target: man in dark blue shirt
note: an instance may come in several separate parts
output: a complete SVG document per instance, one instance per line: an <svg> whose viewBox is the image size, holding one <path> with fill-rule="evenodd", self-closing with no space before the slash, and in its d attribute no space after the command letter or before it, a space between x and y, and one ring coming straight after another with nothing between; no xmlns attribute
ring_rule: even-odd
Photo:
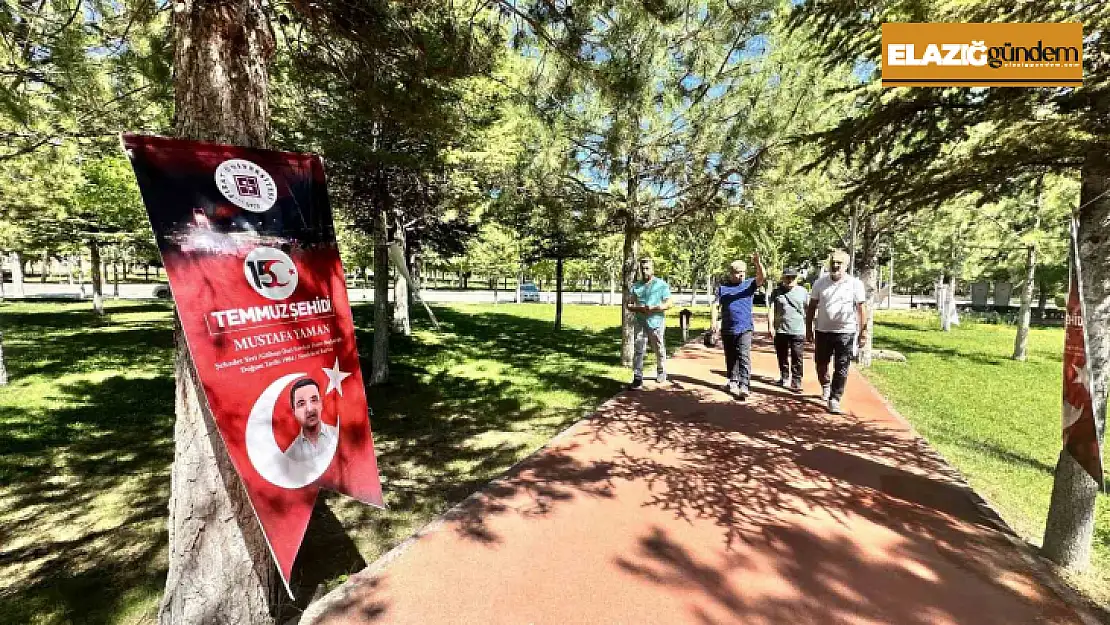
<svg viewBox="0 0 1110 625"><path fill-rule="evenodd" d="M750 356L752 335L754 328L752 316L753 296L765 280L765 273L759 254L755 253L751 258L756 269L756 277L745 279L746 265L741 259L731 262L725 283L718 286L712 311L712 324L714 329L720 329L724 347L728 377L727 389L730 394L744 400L750 392L751 360ZM718 306L721 314L720 327L717 320Z"/></svg>

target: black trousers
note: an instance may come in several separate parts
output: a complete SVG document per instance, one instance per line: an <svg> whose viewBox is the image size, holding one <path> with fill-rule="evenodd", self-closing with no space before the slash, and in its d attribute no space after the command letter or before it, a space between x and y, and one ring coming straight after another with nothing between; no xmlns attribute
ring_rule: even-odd
<svg viewBox="0 0 1110 625"><path fill-rule="evenodd" d="M781 379L789 381L793 380L800 383L803 377L803 359L804 335L797 335L785 334L780 332L775 334L774 341Z"/></svg>
<svg viewBox="0 0 1110 625"><path fill-rule="evenodd" d="M738 334L728 333L722 333L726 363L729 381L745 388L750 386L752 330L749 330Z"/></svg>
<svg viewBox="0 0 1110 625"><path fill-rule="evenodd" d="M842 396L845 388L852 356L855 333L827 333L817 331L815 335L815 353L816 367L819 380L822 386L829 384L828 368L830 357L834 362L834 371L831 381L831 389L830 398L839 400Z"/></svg>

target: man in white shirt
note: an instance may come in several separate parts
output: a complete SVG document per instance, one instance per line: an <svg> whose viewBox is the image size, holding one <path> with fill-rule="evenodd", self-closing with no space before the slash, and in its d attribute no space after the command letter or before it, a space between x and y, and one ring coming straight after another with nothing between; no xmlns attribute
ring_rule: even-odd
<svg viewBox="0 0 1110 625"><path fill-rule="evenodd" d="M301 432L285 452L285 456L294 462L296 466L309 471L315 471L317 462L330 462L338 441L338 428L321 421L322 405L318 384L310 378L303 378L294 383L290 391L290 399L295 419L301 427Z"/></svg>
<svg viewBox="0 0 1110 625"><path fill-rule="evenodd" d="M840 402L845 388L850 365L857 343L862 346L866 340L866 329L864 305L866 298L865 290L861 281L845 272L845 268L849 261L847 253L838 250L830 256L828 273L814 283L807 308L806 323L807 342L815 342L815 362L819 380L822 386L822 398L828 401L828 410L834 414L841 414ZM834 359L834 371L831 381L828 375L829 358ZM816 319L816 333L813 327Z"/></svg>

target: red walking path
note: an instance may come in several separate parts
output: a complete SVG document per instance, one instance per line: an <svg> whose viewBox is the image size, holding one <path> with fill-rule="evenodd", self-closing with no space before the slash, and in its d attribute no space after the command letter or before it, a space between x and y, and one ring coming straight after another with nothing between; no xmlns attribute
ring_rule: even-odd
<svg viewBox="0 0 1110 625"><path fill-rule="evenodd" d="M803 395L796 395L767 384L778 369L766 344L754 349L755 394L742 404L722 393L722 352L691 344L670 361L671 382L617 396L510 471L313 606L301 622L328 625L374 623L419 624L794 624L1095 623L1072 606L1006 528L858 373L851 373L842 416L826 414L810 360Z"/></svg>

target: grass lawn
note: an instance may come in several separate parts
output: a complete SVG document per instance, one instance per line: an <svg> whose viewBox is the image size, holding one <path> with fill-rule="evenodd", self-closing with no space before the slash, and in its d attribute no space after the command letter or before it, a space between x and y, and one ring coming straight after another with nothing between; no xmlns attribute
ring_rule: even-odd
<svg viewBox="0 0 1110 625"><path fill-rule="evenodd" d="M166 570L166 513L173 448L173 392L171 310L169 304L108 301L108 319L96 320L88 303L0 304L0 320L11 383L0 390L0 623L146 623L154 620ZM318 584L333 585L374 559L618 391L630 374L619 365L619 308L569 305L564 310L564 331L554 332L552 304L436 307L443 329L434 332L418 309L413 337L394 337L390 385L368 391L388 511L379 511L339 496L322 497L300 553L326 553L329 557L297 561L293 574L302 606ZM372 308L354 307L365 371L371 342ZM707 309L694 319L695 330L709 325ZM672 349L679 341L677 328L667 335Z"/></svg>
<svg viewBox="0 0 1110 625"><path fill-rule="evenodd" d="M1015 326L978 324L968 320L949 333L940 332L936 316L928 313L886 312L877 318L875 341L879 347L895 349L907 355L907 363L876 362L868 376L915 428L967 477L972 486L992 503L1019 535L1033 545L1041 544L1051 492L1054 468L1061 446L1060 418L1061 404L1063 329L1034 327L1029 338L1029 360L1022 364L1011 360ZM1072 578L1073 583L1101 605L1110 605L1110 497L1099 496L1092 571Z"/></svg>

